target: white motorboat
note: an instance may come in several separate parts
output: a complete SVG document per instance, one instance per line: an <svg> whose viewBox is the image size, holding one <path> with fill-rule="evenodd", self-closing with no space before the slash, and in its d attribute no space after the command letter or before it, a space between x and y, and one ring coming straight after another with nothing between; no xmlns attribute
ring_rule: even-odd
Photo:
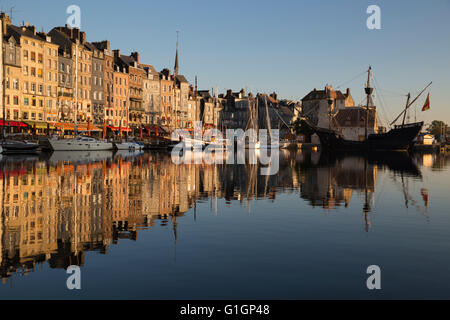
<svg viewBox="0 0 450 320"><path fill-rule="evenodd" d="M144 147L144 145L135 141L127 141L123 140L120 142L114 142L114 147L118 150L142 150Z"/></svg>
<svg viewBox="0 0 450 320"><path fill-rule="evenodd" d="M144 144L142 143L136 142L138 141L134 141L132 142L135 150L143 150L144 148Z"/></svg>
<svg viewBox="0 0 450 320"><path fill-rule="evenodd" d="M97 151L102 150L113 150L113 145L112 143L90 137L83 136L79 136L72 139L59 139L53 138L48 140L51 147L53 151L89 151L93 150Z"/></svg>
<svg viewBox="0 0 450 320"><path fill-rule="evenodd" d="M124 140L120 142L114 142L114 147L118 150L133 150L135 149L135 145L134 142L124 141Z"/></svg>

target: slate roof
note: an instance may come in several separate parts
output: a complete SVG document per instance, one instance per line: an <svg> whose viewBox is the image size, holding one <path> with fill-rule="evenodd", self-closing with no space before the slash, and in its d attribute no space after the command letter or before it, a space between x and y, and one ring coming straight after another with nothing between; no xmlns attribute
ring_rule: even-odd
<svg viewBox="0 0 450 320"><path fill-rule="evenodd" d="M186 78L182 75L176 75L175 77L177 81L182 82L188 82Z"/></svg>
<svg viewBox="0 0 450 320"><path fill-rule="evenodd" d="M302 100L302 101L311 100L319 100L328 99L345 100L346 96L340 91L330 90L313 90L305 96Z"/></svg>
<svg viewBox="0 0 450 320"><path fill-rule="evenodd" d="M25 27L20 27L13 25L8 25L7 30L8 33L12 35L15 39L17 43L20 43L20 37L23 36L29 37L40 41L46 41L42 37L37 34L34 34L29 28Z"/></svg>
<svg viewBox="0 0 450 320"><path fill-rule="evenodd" d="M340 127L365 127L366 107L347 107L343 109L339 109L335 117ZM376 117L376 108L369 108L369 118L368 127L375 127Z"/></svg>

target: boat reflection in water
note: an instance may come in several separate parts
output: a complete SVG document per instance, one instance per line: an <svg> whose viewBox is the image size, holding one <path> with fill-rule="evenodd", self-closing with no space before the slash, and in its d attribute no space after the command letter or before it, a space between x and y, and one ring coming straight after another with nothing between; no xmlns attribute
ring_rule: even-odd
<svg viewBox="0 0 450 320"><path fill-rule="evenodd" d="M374 197L376 190L378 170L388 170L395 176L399 176L403 182L405 176L421 179L421 173L411 157L405 152L378 152L362 154L345 152L347 153L324 153L312 160L308 169L303 171L301 190L301 196L308 201L313 207L320 206L328 210L343 205L347 208L355 192L363 198L362 205L362 211L364 215L365 226L365 230L368 231L370 226L369 214L374 201ZM403 192L408 192L403 184Z"/></svg>
<svg viewBox="0 0 450 320"><path fill-rule="evenodd" d="M175 244L177 240L177 231L184 215L192 215L195 220L199 203L210 202L212 210L218 213L218 201L225 201L225 206L237 201L248 211L251 200L268 199L276 203L278 194L299 194L298 203L306 201L313 207L321 206L328 211L340 206L348 207L354 193L360 193L365 200L361 202L367 231L370 225L369 216L374 199L378 171L387 170L398 176L412 176L421 180L421 173L411 158L402 153L379 157L375 155L364 157L357 155L346 156L280 151L279 173L271 176L261 176L258 164L227 165L223 164L185 164L175 165L168 154L148 153L96 151L97 152L55 153L49 156L31 157L25 160L19 157L3 156L1 166L0 274L4 281L14 273L34 270L37 264L47 262L51 268L66 268L70 265L84 265L86 251L95 251L106 255L110 246L119 244L122 239L137 241L139 230L150 229L157 225L170 226Z"/></svg>

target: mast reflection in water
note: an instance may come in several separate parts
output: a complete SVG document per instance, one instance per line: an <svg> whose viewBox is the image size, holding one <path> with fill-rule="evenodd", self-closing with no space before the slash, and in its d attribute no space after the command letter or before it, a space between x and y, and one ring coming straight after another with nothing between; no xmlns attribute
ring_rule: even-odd
<svg viewBox="0 0 450 320"><path fill-rule="evenodd" d="M274 176L260 176L260 165L173 164L168 155L155 153L132 154L128 152L77 152L27 157L4 156L1 161L1 181L0 274L5 285L0 286L1 297L71 297L65 286L65 274L57 271L72 265L83 266L85 297L148 298L290 298L309 297L308 288L323 288L314 292L313 297L332 297L336 294L353 297L365 294L363 265L372 258L393 265L397 248L385 249L386 241L397 239L399 230L412 260L418 242L413 232L426 236L424 248L433 247L434 241L440 242L442 251L448 253L450 237L441 231L450 225L450 218L441 211L446 199L439 196L450 190L446 183L448 158L434 154L431 163L427 155L409 156L405 153L357 155L348 154L294 153L283 151L280 156L280 171ZM316 273L317 268L327 273L326 265L333 265L348 276L359 269L360 287L351 279L340 291L330 290L328 278ZM107 276L121 277L120 292L107 290L102 272ZM411 294L398 287L389 293L404 298ZM431 197L436 192L436 225L433 224L433 211ZM42 287L40 275L47 281L48 286ZM188 274L189 280L178 274L180 270ZM446 258L442 265L450 267L450 261ZM440 251L430 259L439 260ZM261 286L262 278L271 288ZM340 255L328 252L338 248ZM421 234L426 226L428 234Z"/></svg>

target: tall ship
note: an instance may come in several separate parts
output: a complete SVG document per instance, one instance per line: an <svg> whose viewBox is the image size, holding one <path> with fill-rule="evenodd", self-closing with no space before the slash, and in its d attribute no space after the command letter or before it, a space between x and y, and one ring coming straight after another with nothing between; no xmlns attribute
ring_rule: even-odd
<svg viewBox="0 0 450 320"><path fill-rule="evenodd" d="M321 147L325 149L338 150L384 151L408 151L412 145L414 140L421 131L424 124L423 122L405 123L406 113L411 106L432 83L428 84L417 96L417 97L410 102L410 94L408 94L405 108L395 119L390 125L395 125L389 131L381 133L368 133L369 108L370 98L373 92L370 82L371 70L371 66L368 70L367 83L365 88L365 93L367 97L367 102L365 108L365 134L361 141L347 140L338 128L325 128L319 127L311 122L307 117L302 117L305 122L320 139ZM402 124L398 125L394 124L403 116ZM330 117L335 117L333 116L330 111ZM330 119L330 123L337 123L332 121Z"/></svg>

